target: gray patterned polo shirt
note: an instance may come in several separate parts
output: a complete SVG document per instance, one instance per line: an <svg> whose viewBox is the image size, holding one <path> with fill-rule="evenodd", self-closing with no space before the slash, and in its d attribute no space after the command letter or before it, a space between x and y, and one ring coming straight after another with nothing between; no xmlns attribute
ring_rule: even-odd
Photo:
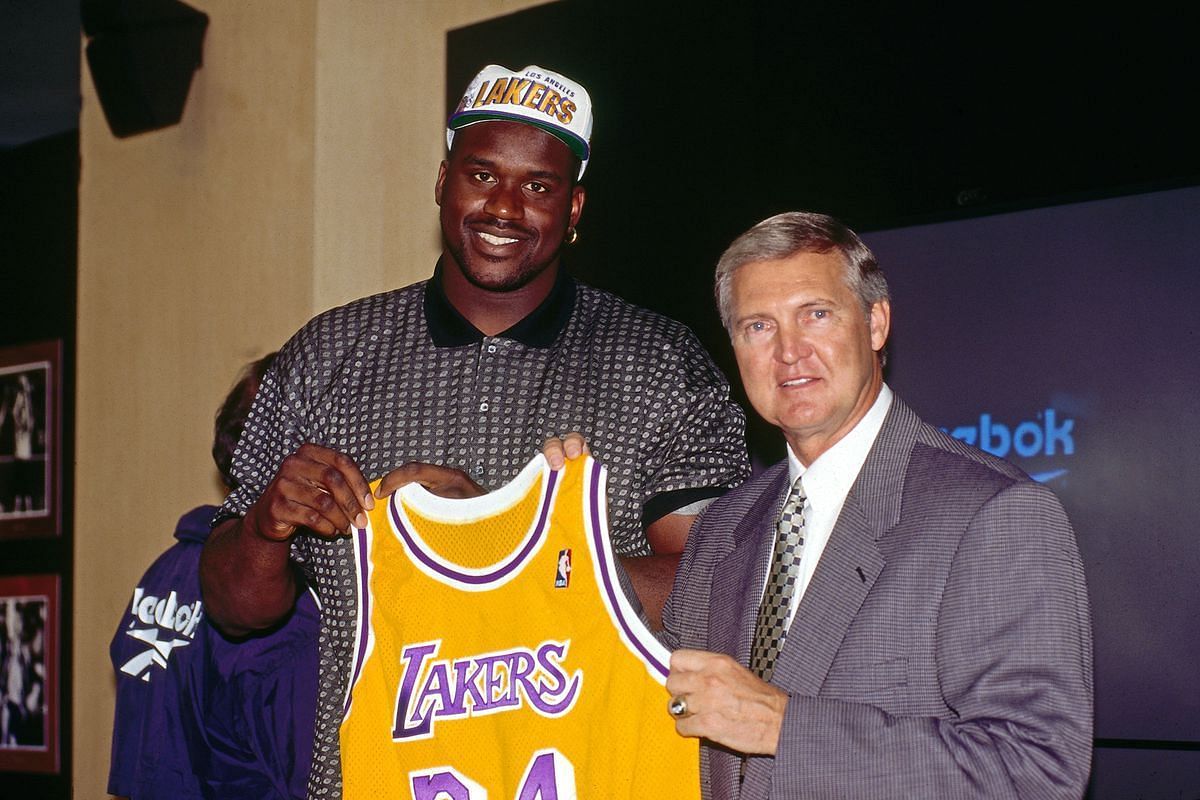
<svg viewBox="0 0 1200 800"><path fill-rule="evenodd" d="M483 336L448 303L436 272L432 280L363 299L318 315L287 343L263 381L235 455L234 475L242 483L226 500L222 515L243 515L274 476L283 459L307 441L350 455L370 481L411 460L462 468L488 491L506 484L536 454L547 436L583 431L596 458L608 467L608 513L614 549L623 556L649 554L643 523L741 483L749 475L742 410L729 398L729 385L692 333L681 324L561 274L550 295L532 314L501 335ZM293 539L293 556L317 590L322 604L321 673L310 797L340 797L339 727L354 634L356 600L352 551L348 538L328 540L302 533Z"/></svg>

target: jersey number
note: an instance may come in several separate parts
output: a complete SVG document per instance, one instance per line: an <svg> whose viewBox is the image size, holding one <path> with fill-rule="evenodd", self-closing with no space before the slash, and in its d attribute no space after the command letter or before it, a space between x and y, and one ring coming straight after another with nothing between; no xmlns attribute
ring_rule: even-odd
<svg viewBox="0 0 1200 800"><path fill-rule="evenodd" d="M514 800L576 800L574 769L570 761L555 749L547 749L535 752L526 768ZM433 769L410 773L413 800L488 800L488 791L450 766Z"/></svg>

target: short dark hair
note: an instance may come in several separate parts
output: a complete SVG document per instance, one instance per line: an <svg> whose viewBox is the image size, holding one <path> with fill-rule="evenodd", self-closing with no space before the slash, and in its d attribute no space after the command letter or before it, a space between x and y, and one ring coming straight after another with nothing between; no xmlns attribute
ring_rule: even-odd
<svg viewBox="0 0 1200 800"><path fill-rule="evenodd" d="M237 380L215 415L212 455L223 482L229 488L236 488L237 484L231 473L233 456L261 381L277 356L277 352L272 352L246 365L241 371Z"/></svg>

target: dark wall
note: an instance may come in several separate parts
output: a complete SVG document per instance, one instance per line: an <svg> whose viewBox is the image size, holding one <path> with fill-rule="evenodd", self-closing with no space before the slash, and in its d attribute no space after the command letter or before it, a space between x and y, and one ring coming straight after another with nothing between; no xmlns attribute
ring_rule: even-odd
<svg viewBox="0 0 1200 800"><path fill-rule="evenodd" d="M62 411L61 534L57 537L0 541L0 574L10 575L55 573L61 577L58 724L61 769L57 775L0 773L0 785L20 784L23 798L64 798L70 795L71 755L71 703L73 600L72 572L73 564L74 358L79 155L78 131L71 131L0 152L0 347L61 338L63 342L62 376L63 402ZM88 665L90 669L107 670L108 662Z"/></svg>
<svg viewBox="0 0 1200 800"><path fill-rule="evenodd" d="M1200 180L1200 129L1187 98L1200 97L1200 78L1192 60L1187 12L1158 10L1153 2L1111 11L1050 2L1028 12L1000 3L931 4L765 2L660 4L625 0L566 0L451 32L448 36L447 109L479 68L488 63L549 66L582 81L594 99L596 122L580 241L567 260L578 276L689 323L729 374L734 367L711 301L711 269L727 243L755 222L783 210L810 209L838 215L858 231L973 216ZM780 453L776 437L754 421L751 433L757 459L770 462Z"/></svg>
<svg viewBox="0 0 1200 800"><path fill-rule="evenodd" d="M35 3L16 0L0 0L0 152L8 148L77 130L79 126L80 93L79 88L79 49L80 0L39 0Z"/></svg>
<svg viewBox="0 0 1200 800"><path fill-rule="evenodd" d="M59 537L0 540L0 575L55 574L60 577L58 732L60 757L58 774L0 773L0 797L18 791L25 798L68 798L71 794L72 754L71 750L73 585L73 541L74 383L79 155L80 65L80 0L43 0L24 2L0 0L0 347L54 339L63 340L62 374L53 376L63 387L61 473L58 496L62 511ZM107 663L92 663L84 669L108 670Z"/></svg>
<svg viewBox="0 0 1200 800"><path fill-rule="evenodd" d="M1200 657L1200 548L1195 545L1193 497L1200 482L1200 408L1194 393L1200 382L1200 327L1191 306L1200 289L1200 187L1189 187L869 233L866 242L888 268L894 303L889 384L926 419L979 446L1014 462L1058 493L1075 527L1089 584L1094 625L1096 727L1094 798L1193 799L1200 795L1200 688L1195 679Z"/></svg>
<svg viewBox="0 0 1200 800"><path fill-rule="evenodd" d="M1074 458L1064 466L1060 431L1058 456L1006 454L1056 487L1078 525L1096 611L1098 746L1090 798L1200 798L1200 692L1193 683L1200 629L1193 617L1195 552L1187 504L1195 492L1196 412L1194 273L1200 251L1194 194L1148 193L1200 184L1200 132L1189 100L1200 95L1200 73L1192 59L1193 13L1144 3L1113 10L1048 2L1028 11L1008 4L768 3L764 2L664 4L567 0L449 33L448 110L476 70L487 63L544 65L580 80L593 96L596 120L581 237L567 261L578 276L689 323L737 384L732 358L710 296L712 267L726 245L754 222L783 210L810 209L839 215L877 246L897 290L891 381L931 421L968 435L984 415L1010 427L1075 420ZM783 452L778 434L753 418L750 443L758 462L771 462ZM1124 197L1133 205L1073 204Z"/></svg>

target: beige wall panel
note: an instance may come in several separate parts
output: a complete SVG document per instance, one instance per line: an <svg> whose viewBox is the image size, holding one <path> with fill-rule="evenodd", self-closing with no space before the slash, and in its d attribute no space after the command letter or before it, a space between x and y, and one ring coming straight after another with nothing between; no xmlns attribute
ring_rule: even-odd
<svg viewBox="0 0 1200 800"><path fill-rule="evenodd" d="M210 457L212 415L240 364L278 346L309 314L311 299L315 12L312 2L243 3L232 0L193 1L210 16L203 68L195 74L181 125L119 141L108 131L86 67L82 78L77 449L76 465L75 784L78 797L102 797L107 776L114 682L106 669L108 640L141 572L170 542L177 516L194 505L221 498Z"/></svg>
<svg viewBox="0 0 1200 800"><path fill-rule="evenodd" d="M411 0L407 2L347 3L325 0L319 6L317 162L314 312L428 277L441 248L433 190L439 164L444 156L445 34L448 30L545 3L508 0ZM373 13L347 13L348 8L356 12L371 6Z"/></svg>
<svg viewBox="0 0 1200 800"><path fill-rule="evenodd" d="M202 69L196 72L181 125L119 141L108 131L85 65L82 80L75 564L74 769L76 798L102 797L108 773L114 682L106 673L108 640L140 574L170 542L177 516L198 503L220 501L210 457L212 415L241 364L277 347L315 311L429 276L440 247L432 186L443 151L444 44L446 30L541 4L508 0L188 0L210 16Z"/></svg>

